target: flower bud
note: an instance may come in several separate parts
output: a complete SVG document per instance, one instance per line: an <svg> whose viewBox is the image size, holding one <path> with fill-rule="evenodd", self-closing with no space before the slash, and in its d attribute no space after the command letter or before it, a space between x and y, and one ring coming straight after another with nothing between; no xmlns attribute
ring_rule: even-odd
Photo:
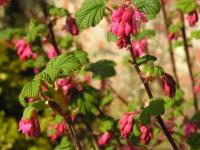
<svg viewBox="0 0 200 150"><path fill-rule="evenodd" d="M176 83L171 75L165 73L163 77L162 76L162 81L163 87L167 95L167 96L171 97L175 96L176 88Z"/></svg>
<svg viewBox="0 0 200 150"><path fill-rule="evenodd" d="M198 23L198 16L197 11L193 11L188 14L187 19L189 23L190 27L196 26L195 25L197 21Z"/></svg>

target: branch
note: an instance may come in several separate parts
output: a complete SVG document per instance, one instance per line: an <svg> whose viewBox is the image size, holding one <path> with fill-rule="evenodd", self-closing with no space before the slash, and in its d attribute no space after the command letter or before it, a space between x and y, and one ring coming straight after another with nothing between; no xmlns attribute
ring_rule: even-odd
<svg viewBox="0 0 200 150"><path fill-rule="evenodd" d="M141 73L139 66L137 63L135 56L132 49L133 49L131 43L131 41L129 41L129 45L128 49L132 58L133 64L134 62L134 67L144 86L147 94L150 100L151 99L153 98L153 96L151 92L150 88L148 84L142 76L140 75ZM170 143L174 150L178 150L178 148L174 140L171 135L168 131L165 125L163 120L160 115L156 117L156 118L162 129L165 135Z"/></svg>
<svg viewBox="0 0 200 150"><path fill-rule="evenodd" d="M58 55L60 54L60 52L57 45L55 38L55 35L54 34L52 21L48 19L48 12L46 6L46 4L44 0L40 0L41 7L46 21L47 21L48 30L51 42L55 49Z"/></svg>
<svg viewBox="0 0 200 150"><path fill-rule="evenodd" d="M184 18L184 14L181 12L180 11L181 19L183 25L182 30L181 28L183 38L184 46L184 50L186 55L186 59L189 71L189 74L192 85L192 89L194 102L194 107L196 113L198 111L198 107L197 96L193 89L193 88L195 85L195 81L193 75L191 62L189 54L189 50L187 40L185 25Z"/></svg>

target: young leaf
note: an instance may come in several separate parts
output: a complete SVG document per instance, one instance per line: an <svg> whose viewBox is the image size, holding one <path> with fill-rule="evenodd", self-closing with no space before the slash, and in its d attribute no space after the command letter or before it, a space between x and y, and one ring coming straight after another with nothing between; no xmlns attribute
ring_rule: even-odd
<svg viewBox="0 0 200 150"><path fill-rule="evenodd" d="M148 107L146 108L141 112L140 119L143 125L144 124L149 124L150 122L150 117L151 117L149 113Z"/></svg>
<svg viewBox="0 0 200 150"><path fill-rule="evenodd" d="M143 69L144 73L148 75L149 76L162 76L164 73L164 69L162 67L158 66L154 66L146 64L145 64Z"/></svg>
<svg viewBox="0 0 200 150"><path fill-rule="evenodd" d="M30 82L25 85L24 86L19 97L22 98L29 98L33 97L38 96L40 88L41 85L40 80L34 80Z"/></svg>
<svg viewBox="0 0 200 150"><path fill-rule="evenodd" d="M114 125L114 124L113 120L109 119L101 119L100 125L99 126L100 128L99 129L103 132L105 132L113 129Z"/></svg>
<svg viewBox="0 0 200 150"><path fill-rule="evenodd" d="M96 77L100 77L102 79L108 78L114 76L116 73L114 68L115 64L113 61L105 60L102 60L98 61L94 63L89 64L86 68L86 70L93 72L94 76Z"/></svg>
<svg viewBox="0 0 200 150"><path fill-rule="evenodd" d="M184 25L180 22L179 22L175 24L171 24L169 27L169 31L172 33L177 33L183 26Z"/></svg>
<svg viewBox="0 0 200 150"><path fill-rule="evenodd" d="M196 30L198 31L192 31L191 36L191 37L196 39L200 39L200 30Z"/></svg>
<svg viewBox="0 0 200 150"><path fill-rule="evenodd" d="M176 5L176 7L182 11L182 12L187 13L188 13L196 9L197 8L197 4L195 0L179 0Z"/></svg>
<svg viewBox="0 0 200 150"><path fill-rule="evenodd" d="M143 11L148 15L154 15L159 13L160 9L160 5L159 0L132 0L133 4L135 4L139 9Z"/></svg>
<svg viewBox="0 0 200 150"><path fill-rule="evenodd" d="M90 26L94 27L95 26L100 22L104 15L105 7L105 0L86 0L82 5L78 12L75 15L77 23L80 29L84 29L90 27Z"/></svg>
<svg viewBox="0 0 200 150"><path fill-rule="evenodd" d="M70 15L70 14L66 9L62 8L57 8L51 5L49 5L48 8L48 13L52 16L58 16L62 17Z"/></svg>
<svg viewBox="0 0 200 150"><path fill-rule="evenodd" d="M65 137L62 137L61 143L57 146L56 147L54 150L75 150L74 146L73 145L67 136L63 136Z"/></svg>
<svg viewBox="0 0 200 150"><path fill-rule="evenodd" d="M34 107L30 106L28 107L27 107L24 109L23 116L25 119L30 119L32 115L32 112L35 110Z"/></svg>
<svg viewBox="0 0 200 150"><path fill-rule="evenodd" d="M146 29L147 30L142 30L138 32L137 33L134 37L134 39L139 40L140 40L146 37L151 37L156 35L156 32L154 30Z"/></svg>
<svg viewBox="0 0 200 150"><path fill-rule="evenodd" d="M151 101L148 107L148 110L151 115L155 116L164 114L165 110L164 106L164 102L161 98L157 97L159 98L155 98L151 99Z"/></svg>
<svg viewBox="0 0 200 150"><path fill-rule="evenodd" d="M45 107L45 101L40 100L35 102L34 102L29 105L31 106L35 109L39 111L44 109Z"/></svg>
<svg viewBox="0 0 200 150"><path fill-rule="evenodd" d="M141 65L146 63L150 61L155 61L158 59L154 56L148 55L147 55L140 57L137 61L138 65Z"/></svg>
<svg viewBox="0 0 200 150"><path fill-rule="evenodd" d="M77 50L75 51L74 52L74 53L76 57L77 59L78 57L78 59L82 65L88 63L89 61L88 57L87 57L88 55L85 51L81 50Z"/></svg>

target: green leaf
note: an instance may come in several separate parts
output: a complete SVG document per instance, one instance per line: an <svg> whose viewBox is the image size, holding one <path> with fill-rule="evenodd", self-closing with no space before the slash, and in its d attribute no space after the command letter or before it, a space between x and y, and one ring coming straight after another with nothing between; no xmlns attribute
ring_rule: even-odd
<svg viewBox="0 0 200 150"><path fill-rule="evenodd" d="M108 42L116 42L117 38L118 37L111 32L108 32L107 34L107 38Z"/></svg>
<svg viewBox="0 0 200 150"><path fill-rule="evenodd" d="M177 41L173 41L173 47L177 48L183 46L183 40L175 40Z"/></svg>
<svg viewBox="0 0 200 150"><path fill-rule="evenodd" d="M102 100L100 105L102 106L100 107L103 107L108 104L113 100L113 98L112 94L109 94L105 96Z"/></svg>
<svg viewBox="0 0 200 150"><path fill-rule="evenodd" d="M99 129L103 132L105 132L113 129L114 128L114 124L113 120L104 118L103 120L102 118L99 126Z"/></svg>
<svg viewBox="0 0 200 150"><path fill-rule="evenodd" d="M164 69L162 67L158 66L156 66L145 64L143 68L144 73L148 75L149 76L162 76L164 73Z"/></svg>
<svg viewBox="0 0 200 150"><path fill-rule="evenodd" d="M136 123L133 125L133 133L135 136L139 136L141 134L139 125Z"/></svg>
<svg viewBox="0 0 200 150"><path fill-rule="evenodd" d="M104 15L105 7L105 0L86 0L82 5L81 7L75 15L77 23L80 29L85 29L91 26L93 27L97 25L100 22Z"/></svg>
<svg viewBox="0 0 200 150"><path fill-rule="evenodd" d="M173 33L177 33L183 26L184 25L180 22L179 22L175 24L171 24L169 27L169 32Z"/></svg>
<svg viewBox="0 0 200 150"><path fill-rule="evenodd" d="M198 132L197 134L193 134L187 139L187 143L193 148L191 149L197 149L195 150L199 149L200 145L200 135Z"/></svg>
<svg viewBox="0 0 200 150"><path fill-rule="evenodd" d="M26 39L28 43L31 43L35 41L37 37L46 31L46 25L38 23L37 21L33 20L31 20L29 26L27 34Z"/></svg>
<svg viewBox="0 0 200 150"><path fill-rule="evenodd" d="M29 105L31 106L38 111L43 110L45 107L45 101L40 100L35 102L34 102Z"/></svg>
<svg viewBox="0 0 200 150"><path fill-rule="evenodd" d="M66 9L62 8L57 8L51 5L48 6L48 11L49 15L54 16L61 16L59 17L69 16L70 14Z"/></svg>
<svg viewBox="0 0 200 150"><path fill-rule="evenodd" d="M63 136L65 137L62 137L61 143L57 146L56 147L54 150L75 150L74 146L73 145L67 136Z"/></svg>
<svg viewBox="0 0 200 150"><path fill-rule="evenodd" d="M41 80L47 82L51 84L53 84L53 82L49 74L48 74L44 71L40 72L40 73L36 75L34 79L37 80Z"/></svg>
<svg viewBox="0 0 200 150"><path fill-rule="evenodd" d="M74 52L70 52L68 53L62 54L55 58L50 60L47 64L46 69L44 71L45 73L49 75L49 76L53 82L58 78L66 77L71 73L80 69L81 65L79 59L76 57Z"/></svg>
<svg viewBox="0 0 200 150"><path fill-rule="evenodd" d="M192 117L191 120L194 121L200 121L200 111L196 112Z"/></svg>
<svg viewBox="0 0 200 150"><path fill-rule="evenodd" d="M147 55L140 57L137 61L138 65L141 65L146 63L150 61L155 61L158 59L154 56L148 55Z"/></svg>
<svg viewBox="0 0 200 150"><path fill-rule="evenodd" d="M151 117L149 113L148 107L142 111L140 117L140 121L141 119L142 124L149 124L150 122L150 117Z"/></svg>
<svg viewBox="0 0 200 150"><path fill-rule="evenodd" d="M21 98L19 99L24 98L29 98L33 97L38 96L40 88L41 85L40 80L34 80L30 82L25 85L24 86L19 97Z"/></svg>
<svg viewBox="0 0 200 150"><path fill-rule="evenodd" d="M200 39L200 30L196 30L198 31L192 31L191 36L191 37L196 39Z"/></svg>
<svg viewBox="0 0 200 150"><path fill-rule="evenodd" d="M160 6L161 8L159 1L160 0L132 0L133 4L135 4L139 9L143 11L148 15L154 15L159 13L160 11Z"/></svg>
<svg viewBox="0 0 200 150"><path fill-rule="evenodd" d="M82 65L88 63L89 61L88 57L87 57L88 55L85 51L81 50L77 50L75 51L74 52L74 53L76 57L77 59L78 57L78 59Z"/></svg>
<svg viewBox="0 0 200 150"><path fill-rule="evenodd" d="M93 72L93 75L96 77L98 77L102 79L108 78L114 76L116 73L114 67L116 65L113 61L105 60L102 60L98 61L94 63L89 64L86 68L86 70Z"/></svg>
<svg viewBox="0 0 200 150"><path fill-rule="evenodd" d="M138 32L137 33L134 37L134 39L139 40L140 40L146 37L151 37L156 35L156 34L155 30L145 29L147 30L142 30Z"/></svg>
<svg viewBox="0 0 200 150"><path fill-rule="evenodd" d="M57 124L61 123L63 121L63 117L59 115L56 115L55 120Z"/></svg>
<svg viewBox="0 0 200 150"><path fill-rule="evenodd" d="M35 107L29 106L25 108L23 113L23 117L26 119L30 119L32 115L32 113L35 109L33 108Z"/></svg>
<svg viewBox="0 0 200 150"><path fill-rule="evenodd" d="M191 12L197 8L197 4L195 0L179 0L176 5L177 9L180 9L182 12L187 13Z"/></svg>
<svg viewBox="0 0 200 150"><path fill-rule="evenodd" d="M164 114L165 110L164 106L164 102L163 99L158 97L159 98L155 98L151 99L151 101L148 107L148 110L151 115L155 116Z"/></svg>

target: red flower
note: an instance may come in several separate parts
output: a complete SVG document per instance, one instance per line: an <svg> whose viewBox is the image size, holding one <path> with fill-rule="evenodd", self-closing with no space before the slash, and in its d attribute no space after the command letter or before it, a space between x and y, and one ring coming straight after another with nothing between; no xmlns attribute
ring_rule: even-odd
<svg viewBox="0 0 200 150"><path fill-rule="evenodd" d="M184 136L187 138L192 134L197 132L198 127L198 123L196 122L188 122L184 124Z"/></svg>
<svg viewBox="0 0 200 150"><path fill-rule="evenodd" d="M120 119L118 123L119 123L121 135L122 138L128 138L130 135L132 131L134 120L134 113L132 112L128 113L125 113L123 117Z"/></svg>
<svg viewBox="0 0 200 150"><path fill-rule="evenodd" d="M140 141L144 144L148 144L151 139L153 138L153 134L151 129L146 126L142 125L140 125L140 132L141 130Z"/></svg>
<svg viewBox="0 0 200 150"><path fill-rule="evenodd" d="M106 132L102 135L101 136L98 140L98 144L101 146L103 146L107 144L112 137L112 134L110 132Z"/></svg>
<svg viewBox="0 0 200 150"><path fill-rule="evenodd" d="M147 40L145 39L144 39L137 41L133 41L132 44L132 46L135 57L139 57L140 56L144 53L146 48L147 48Z"/></svg>
<svg viewBox="0 0 200 150"><path fill-rule="evenodd" d="M27 136L31 137L35 137L39 136L40 130L40 126L38 118L38 115L36 111L33 111L31 117L28 119L27 119L23 117L22 118L19 123L19 131L23 131L21 132Z"/></svg>
<svg viewBox="0 0 200 150"><path fill-rule="evenodd" d="M200 86L199 85L195 85L193 88L193 91L196 93L194 94L198 94L200 90Z"/></svg>
<svg viewBox="0 0 200 150"><path fill-rule="evenodd" d="M115 10L113 12L112 17L111 32L117 36L117 39L116 44L119 48L123 48L127 46L128 40L131 34L134 35L136 34L141 23L142 22L146 22L148 21L146 16L143 12L139 12L137 8L135 7L122 6Z"/></svg>
<svg viewBox="0 0 200 150"><path fill-rule="evenodd" d="M188 14L187 19L189 23L190 27L191 27L195 26L196 22L198 22L198 15L197 11L193 11Z"/></svg>
<svg viewBox="0 0 200 150"><path fill-rule="evenodd" d="M8 1L10 0L0 0L0 5L4 5L10 2Z"/></svg>
<svg viewBox="0 0 200 150"><path fill-rule="evenodd" d="M67 17L66 25L66 29L73 35L78 35L79 33L79 29L76 23L76 22L75 18L74 18L70 16Z"/></svg>
<svg viewBox="0 0 200 150"><path fill-rule="evenodd" d="M162 76L162 81L163 87L167 95L168 96L173 97L175 95L176 89L176 83L171 75L165 73L163 77Z"/></svg>

